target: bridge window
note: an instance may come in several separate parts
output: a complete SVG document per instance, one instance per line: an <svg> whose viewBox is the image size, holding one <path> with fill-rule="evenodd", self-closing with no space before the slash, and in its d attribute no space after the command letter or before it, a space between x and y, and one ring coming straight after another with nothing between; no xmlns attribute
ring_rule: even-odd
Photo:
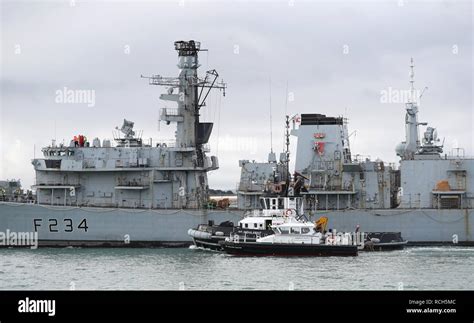
<svg viewBox="0 0 474 323"><path fill-rule="evenodd" d="M46 168L55 168L59 169L61 166L61 160L54 160L46 159L45 162Z"/></svg>
<svg viewBox="0 0 474 323"><path fill-rule="evenodd" d="M290 230L291 234L300 234L300 228L296 227L291 227Z"/></svg>
<svg viewBox="0 0 474 323"><path fill-rule="evenodd" d="M301 232L302 234L306 234L310 232L310 229L305 227L303 227L302 229L301 227Z"/></svg>
<svg viewBox="0 0 474 323"><path fill-rule="evenodd" d="M270 201L270 209L277 209L278 207L278 202L276 198L271 198Z"/></svg>
<svg viewBox="0 0 474 323"><path fill-rule="evenodd" d="M284 209L284 199L278 199L278 208L280 209Z"/></svg>

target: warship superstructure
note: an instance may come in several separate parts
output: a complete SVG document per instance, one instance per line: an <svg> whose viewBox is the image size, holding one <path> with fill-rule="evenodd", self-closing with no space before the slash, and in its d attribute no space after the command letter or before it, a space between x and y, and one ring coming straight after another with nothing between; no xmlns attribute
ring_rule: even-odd
<svg viewBox="0 0 474 323"><path fill-rule="evenodd" d="M411 96L406 105L405 130L406 138L395 149L400 159L400 167L377 160L352 155L350 148L347 121L344 117L332 117L321 114L304 114L290 118L293 124L292 135L298 137L294 183L299 179L304 179L304 184L294 193L303 196L305 214L318 217L323 214L328 217L331 224L340 230L349 231L360 225L362 230L367 232L388 231L399 231L411 244L446 243L473 244L474 218L474 159L465 157L459 148L452 154L443 154L443 146L438 138L436 129L427 126L420 141L420 126L428 125L418 121L419 105L415 96L413 62L411 68ZM246 160L240 161L241 177L238 194L239 208L250 209L257 207L259 198L264 194L277 193L285 183L267 185L269 176L283 168L284 159L278 163L273 159L265 163L250 162Z"/></svg>
<svg viewBox="0 0 474 323"><path fill-rule="evenodd" d="M37 232L40 246L181 246L193 243L186 231L203 223L239 222L248 210L260 208L260 197L298 196L303 200L301 213L313 220L323 216L328 217L330 225L340 231L353 232L357 226L364 232L399 232L412 244L473 244L474 159L464 157L461 149L455 154L446 154L434 128L427 126L420 141L420 126L428 125L418 121L418 104L415 96L412 63L411 98L406 104L405 140L395 148L400 160L399 166L353 155L350 148L349 135L346 118L313 113L286 117L286 150L277 157L272 150L267 162L240 160L241 176L237 192L237 208L214 209L210 207L207 172L218 169L218 158L209 155L208 141L212 131L212 123L200 122L199 114L211 89L215 88L225 91L225 84L218 81L218 72L210 69L203 78L198 76L200 43L193 41L179 41L175 43L180 71L179 77L165 77L157 75L146 77L151 85L165 86L168 91L159 98L176 103L177 108L162 108L160 118L168 124L176 123L176 137L174 142L146 142L135 134L133 122L125 120L114 142L94 138L91 143L82 135L74 137L68 146L54 143L42 149L44 157L32 160L36 174L35 195L3 194L0 203L0 232ZM293 176L289 176L290 135L298 137ZM19 189L18 184L8 184L9 188Z"/></svg>
<svg viewBox="0 0 474 323"><path fill-rule="evenodd" d="M205 205L208 199L208 185L206 173L218 168L218 160L216 156L206 157L208 139L211 134L213 123L199 122L199 110L204 106L207 95L212 88L226 88L223 83L215 83L218 76L217 71L209 71L203 80L197 77L199 43L179 41L174 44L179 55L178 67L181 71L178 78L156 76L147 77L151 85L162 85L168 87L168 93L160 95L160 99L177 103L177 108L162 108L161 113L161 120L168 123L175 122L177 126L175 142L144 143L142 139L134 135L133 122L125 120L120 130L124 135L116 137L114 147L108 139L102 142L96 137L92 143L72 140L69 146L58 146L54 144L42 149L45 158L32 160L36 173L36 186L38 204L131 208L152 208L165 209L174 208L197 209Z"/></svg>
<svg viewBox="0 0 474 323"><path fill-rule="evenodd" d="M198 77L200 43L192 40L174 42L175 48L178 53L178 67L180 72L178 77L165 77L158 75L146 77L151 85L165 86L168 91L159 98L176 104L176 108L162 108L160 115L161 120L167 124L176 123L175 142L145 142L133 131L134 123L125 119L115 138L115 145L110 140L95 138L90 143L84 135L74 136L69 145L58 145L54 142L43 149L43 158L36 158L32 161L36 174L36 200L31 203L19 203L5 202L0 205L0 230L9 230L13 232L37 232L41 245L177 245L188 243L187 228L209 220L223 221L240 219L240 214L227 211L208 211L206 207L209 199L207 172L218 169L218 159L214 156L207 156L209 149L207 144L214 124L199 121L200 108L205 107L206 99L212 89L219 89L225 92L226 85L219 80L217 70L207 71L204 77Z"/></svg>

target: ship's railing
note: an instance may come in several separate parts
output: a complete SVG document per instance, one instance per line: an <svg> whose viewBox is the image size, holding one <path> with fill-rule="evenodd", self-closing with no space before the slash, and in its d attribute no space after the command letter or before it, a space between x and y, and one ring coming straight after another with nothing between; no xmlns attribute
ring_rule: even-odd
<svg viewBox="0 0 474 323"><path fill-rule="evenodd" d="M176 141L173 139L165 139L163 140L159 140L155 141L157 145L161 146L159 147L163 147L176 148L177 146Z"/></svg>
<svg viewBox="0 0 474 323"><path fill-rule="evenodd" d="M179 112L178 108L162 108L161 111L161 115L174 116L179 116Z"/></svg>
<svg viewBox="0 0 474 323"><path fill-rule="evenodd" d="M474 155L458 155L460 156L454 155L446 155L442 156L442 159L451 160L461 160L474 159Z"/></svg>
<svg viewBox="0 0 474 323"><path fill-rule="evenodd" d="M355 187L354 183L349 184L351 185L347 185L345 186L341 184L335 185L312 185L308 187L312 190L323 191L327 191L329 192L334 191L353 192L355 191Z"/></svg>
<svg viewBox="0 0 474 323"><path fill-rule="evenodd" d="M80 186L80 183L78 182L73 182L63 183L56 181L44 181L46 182L37 183L35 182L33 186L41 188L41 186L58 186L71 187L75 187Z"/></svg>
<svg viewBox="0 0 474 323"><path fill-rule="evenodd" d="M465 149L463 148L457 147L459 148L452 148L452 149L449 155L460 158L465 158Z"/></svg>
<svg viewBox="0 0 474 323"><path fill-rule="evenodd" d="M143 181L139 178L138 180L134 179L133 180L119 179L116 183L117 185L115 186L132 187L139 187L149 185L149 181L147 180Z"/></svg>
<svg viewBox="0 0 474 323"><path fill-rule="evenodd" d="M228 240L237 243L243 242L246 243L247 241L247 239L251 238L252 240L256 239L260 239L262 237L260 232L256 232L248 233L244 231L244 232L239 234L237 233L231 232L229 237Z"/></svg>
<svg viewBox="0 0 474 323"><path fill-rule="evenodd" d="M155 141L157 145L158 143L161 147L174 148L194 148L192 147L182 146L178 146L175 140L171 139L169 140L159 140ZM208 143L202 145L202 148L204 152L210 152L210 146Z"/></svg>
<svg viewBox="0 0 474 323"><path fill-rule="evenodd" d="M354 161L359 162L359 163L364 162L371 159L370 155L365 155L357 154L352 157L354 157Z"/></svg>

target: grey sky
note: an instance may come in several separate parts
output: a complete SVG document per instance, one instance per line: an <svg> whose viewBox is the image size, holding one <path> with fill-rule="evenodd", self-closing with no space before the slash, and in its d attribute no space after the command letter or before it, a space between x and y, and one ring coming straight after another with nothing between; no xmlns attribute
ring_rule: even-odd
<svg viewBox="0 0 474 323"><path fill-rule="evenodd" d="M157 99L163 88L149 86L139 74L177 76L177 55L173 47L174 40L198 39L209 52L201 54L202 73L208 68L216 68L229 86L226 98L219 99L218 93L213 94L202 114L204 119L216 122L211 142L212 154L218 153L221 169L210 174L210 185L215 188L235 188L239 175L238 159L265 160L270 147L269 124L269 78L272 84L273 138L274 150L282 150L286 84L295 99L287 104L287 112L291 114L308 112L348 116L350 131L357 130L352 143L352 152L396 163L395 145L404 138L404 105L400 103L381 103L381 91L391 88L398 90L408 89L408 68L410 57L415 59L415 80L418 88L430 87L422 98L420 120L437 127L440 138L445 137L446 153L454 146L464 147L467 155L474 155L473 106L472 102L473 84L473 10L471 1L286 1L210 1L186 1L102 2L97 3L78 1L72 7L69 1L1 2L1 43L0 178L21 178L24 186L33 185L34 175L30 161L36 148L36 156L55 136L60 143L80 133L92 138L111 138L113 129L126 118L135 122L135 128L144 131L143 138L172 138L175 127L157 124L159 109L165 105ZM85 104L59 104L55 102L56 90L65 88L95 90L95 106L89 107Z"/></svg>

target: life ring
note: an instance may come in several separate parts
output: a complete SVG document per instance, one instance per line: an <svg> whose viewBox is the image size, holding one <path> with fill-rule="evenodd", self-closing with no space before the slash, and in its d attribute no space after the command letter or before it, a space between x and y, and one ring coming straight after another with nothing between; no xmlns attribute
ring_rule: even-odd
<svg viewBox="0 0 474 323"><path fill-rule="evenodd" d="M285 209L284 215L287 217L291 216L293 212L292 211L291 209L287 209L286 211Z"/></svg>

